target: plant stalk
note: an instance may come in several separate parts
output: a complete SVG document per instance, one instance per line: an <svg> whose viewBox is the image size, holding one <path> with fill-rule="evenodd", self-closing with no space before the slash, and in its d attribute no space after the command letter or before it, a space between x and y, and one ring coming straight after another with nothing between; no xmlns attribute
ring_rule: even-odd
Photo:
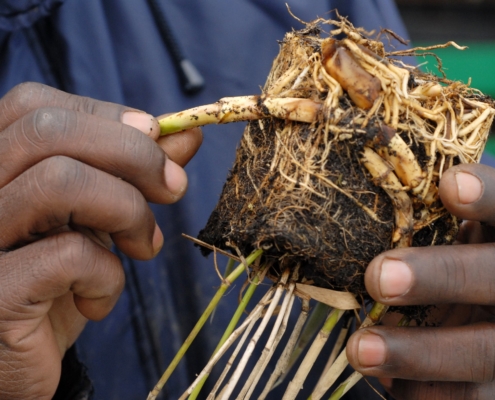
<svg viewBox="0 0 495 400"><path fill-rule="evenodd" d="M272 388L276 387L278 383L276 383L279 377L284 374L288 367L290 356L293 352L295 346L299 336L307 319L309 310L309 300L303 298L302 303L301 311L295 325L290 337L282 354L278 361L274 370L262 393L259 397L259 400L264 400Z"/></svg>
<svg viewBox="0 0 495 400"><path fill-rule="evenodd" d="M315 335L321 328L328 315L331 310L331 307L321 302L317 302L310 314L300 336L299 337L293 351L290 355L284 374L280 377L275 385L276 386L282 381L297 361Z"/></svg>
<svg viewBox="0 0 495 400"><path fill-rule="evenodd" d="M247 265L241 264L226 278L211 301L185 341L167 368L158 382L148 396L146 400L155 400L161 390L194 340L202 328L232 282L236 280L245 270L252 263L261 256L264 250L257 249L246 258Z"/></svg>
<svg viewBox="0 0 495 400"><path fill-rule="evenodd" d="M292 381L290 382L282 400L291 400L296 398L298 393L302 387L305 380L325 343L327 342L331 332L343 314L343 310L334 309L329 315L322 328L313 342L302 362Z"/></svg>
<svg viewBox="0 0 495 400"><path fill-rule="evenodd" d="M212 357L214 356L230 336L234 330L238 323L247 306L253 295L259 283L259 273L253 279L245 293L231 320L213 353ZM199 394L204 384L209 376L208 372L197 385L188 398L190 400L195 400Z"/></svg>
<svg viewBox="0 0 495 400"><path fill-rule="evenodd" d="M275 351L280 341L286 330L288 322L295 296L293 292L295 287L295 283L291 283L286 293L280 309L279 314L272 330L271 334L259 359L240 394L239 397L249 400L251 396Z"/></svg>
<svg viewBox="0 0 495 400"><path fill-rule="evenodd" d="M228 400L239 380L244 369L258 341L265 329L277 306L285 285L288 278L288 272L285 272L277 286L276 291L270 304L267 309L265 314L258 328L249 343L231 378L224 389L221 396L221 400Z"/></svg>
<svg viewBox="0 0 495 400"><path fill-rule="evenodd" d="M323 105L312 100L303 98L276 98L257 96L244 96L223 98L215 103L201 106L169 115L159 120L161 136L183 131L189 129L210 124L221 124L242 121L255 120L271 116L282 119L310 123L315 121Z"/></svg>
<svg viewBox="0 0 495 400"><path fill-rule="evenodd" d="M343 382L340 384L332 394L329 399L330 400L338 400L342 398L362 377L362 374L356 371L355 371Z"/></svg>
<svg viewBox="0 0 495 400"><path fill-rule="evenodd" d="M346 350L345 347L327 372L321 377L310 398L310 400L319 400L327 392L347 366L348 362L346 354ZM388 310L388 306L375 302L366 318L361 325L359 329L369 327L377 324L382 318ZM358 381L348 384L348 390Z"/></svg>

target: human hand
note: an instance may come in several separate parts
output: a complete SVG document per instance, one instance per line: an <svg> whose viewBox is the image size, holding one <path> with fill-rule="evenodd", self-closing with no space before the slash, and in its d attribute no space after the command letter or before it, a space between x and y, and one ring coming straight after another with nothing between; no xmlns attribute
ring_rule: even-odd
<svg viewBox="0 0 495 400"><path fill-rule="evenodd" d="M71 95L39 84L27 83L16 87L0 100L0 242L0 398L19 399L51 399L58 385L61 361L65 352L73 343L85 325L86 319L100 320L112 309L124 285L124 275L118 258L108 250L112 242L124 253L135 259L151 259L160 249L164 239L146 202L173 203L183 195L187 186L187 179L182 167L193 156L201 142L201 131L195 130L181 134L180 140L172 136L155 141L160 133L157 121L149 115L123 106Z"/></svg>
<svg viewBox="0 0 495 400"><path fill-rule="evenodd" d="M424 248L395 249L381 254L370 263L365 276L366 287L373 299L384 304L398 306L436 304L432 317L436 327L408 327L378 326L359 330L350 338L347 348L347 356L353 367L365 375L379 377L386 389L398 400L418 399L445 400L493 399L495 395L495 327L494 323L495 299L495 169L481 165L458 165L447 171L442 178L439 189L441 198L446 208L452 213L465 221L461 228L456 245Z"/></svg>

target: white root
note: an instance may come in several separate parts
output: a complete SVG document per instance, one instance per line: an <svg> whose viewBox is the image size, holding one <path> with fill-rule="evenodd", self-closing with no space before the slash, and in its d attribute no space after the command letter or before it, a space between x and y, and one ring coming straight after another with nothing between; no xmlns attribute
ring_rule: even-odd
<svg viewBox="0 0 495 400"><path fill-rule="evenodd" d="M412 241L413 227L413 209L411 199L408 194L404 191L402 186L397 177L381 157L368 147L364 147L362 157L363 164L370 173L376 185L382 187L394 204L395 222L395 229L392 237L392 241L402 247L409 247Z"/></svg>
<svg viewBox="0 0 495 400"><path fill-rule="evenodd" d="M226 364L222 373L216 382L214 387L207 398L207 400L214 400L215 396L224 380L234 363L245 342L248 338L258 319L261 314L259 314L252 318L249 324L233 353Z"/></svg>
<svg viewBox="0 0 495 400"><path fill-rule="evenodd" d="M287 327L288 320L294 300L294 290L295 284L291 283L284 299L270 336L260 357L238 398L248 400L251 396L276 349Z"/></svg>
<svg viewBox="0 0 495 400"><path fill-rule="evenodd" d="M275 368L258 400L264 400L268 394L274 387L277 381L286 371L293 350L297 342L304 325L308 317L309 307L309 300L303 298L301 311L295 325L290 337L281 356L278 361Z"/></svg>
<svg viewBox="0 0 495 400"><path fill-rule="evenodd" d="M284 286L286 283L289 275L288 270L283 276L279 284L278 285L272 300L258 328L253 336L250 340L247 347L232 376L226 386L224 391L222 391L221 400L228 400L238 382L247 363L252 354L257 343L260 337L264 331L270 319L274 312L280 298L284 290Z"/></svg>
<svg viewBox="0 0 495 400"><path fill-rule="evenodd" d="M340 332L335 342L328 360L324 368L317 385L319 385L322 377L326 374L333 364L339 354L345 343L346 338L349 331L352 319L350 317L346 325L342 327Z"/></svg>
<svg viewBox="0 0 495 400"><path fill-rule="evenodd" d="M180 398L181 400L187 398L205 375L210 373L213 368L219 360L237 339L251 324L254 324L261 314L263 309L272 296L273 291L268 291L255 308L239 327L232 333L226 341L209 361L207 364L195 380Z"/></svg>
<svg viewBox="0 0 495 400"><path fill-rule="evenodd" d="M322 375L317 385L313 391L311 395L311 400L320 400L330 388L337 380L338 378L343 372L349 363L347 359L346 352L345 347L332 365L327 371L324 375Z"/></svg>
<svg viewBox="0 0 495 400"><path fill-rule="evenodd" d="M306 354L295 375L291 382L289 384L285 392L282 400L292 400L296 398L303 385L306 378L330 335L331 330L329 331L324 329L331 320L336 324L345 311L334 309L330 314L324 326L317 336Z"/></svg>

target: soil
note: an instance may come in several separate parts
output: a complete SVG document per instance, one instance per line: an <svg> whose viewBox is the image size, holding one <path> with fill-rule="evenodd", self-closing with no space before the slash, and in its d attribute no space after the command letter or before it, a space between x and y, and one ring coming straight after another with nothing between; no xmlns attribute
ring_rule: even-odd
<svg viewBox="0 0 495 400"><path fill-rule="evenodd" d="M300 164L323 164L327 179L349 193L363 205L374 211L381 222L375 221L354 201L334 188L313 181L311 187L318 187L321 192L315 193L308 189L307 175L300 174L300 181L292 182L286 177L297 175L295 166L285 166L283 170L271 168L276 150L277 132L283 132L287 122L269 118L262 121L263 130L257 120L249 124L237 153L237 158L223 189L221 197L206 226L199 234L199 239L220 248L232 250L236 247L245 256L257 248L265 249L264 260L272 265L274 273L286 268L299 269L299 280L311 281L317 286L346 291L366 296L363 275L368 264L378 254L393 247L391 237L394 226L392 204L385 192L374 184L360 161L360 151L370 133L357 134L348 140L335 142L324 161L313 154L309 161L301 151L294 151ZM417 233L412 241L415 246L449 243L452 239L452 231L457 225L449 214ZM312 125L291 122L291 139L286 143L296 143L301 148L314 148L316 128ZM209 249L201 249L205 255L209 253ZM319 148L320 156L323 152L323 144Z"/></svg>

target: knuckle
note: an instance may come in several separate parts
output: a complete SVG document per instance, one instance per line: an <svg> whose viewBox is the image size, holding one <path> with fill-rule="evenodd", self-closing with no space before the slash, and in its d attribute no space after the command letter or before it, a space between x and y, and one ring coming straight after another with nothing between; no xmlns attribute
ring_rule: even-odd
<svg viewBox="0 0 495 400"><path fill-rule="evenodd" d="M88 249L88 240L84 235L74 232L68 232L63 234L57 235L54 245L57 256L57 261L60 267L63 269L77 265L80 260L85 260L88 256L90 257L91 253Z"/></svg>
<svg viewBox="0 0 495 400"><path fill-rule="evenodd" d="M3 281L16 279L6 286L0 294L0 320L7 320L12 313L25 313L26 307L31 304L46 300L53 296L57 297L71 289L72 284L79 278L84 275L93 273L98 263L105 265L112 264L115 257L112 253L103 250L82 233L70 231L52 236L43 240L38 243L36 253L22 256L9 255L8 260L0 259L0 268L7 262L4 269L11 270L0 277Z"/></svg>
<svg viewBox="0 0 495 400"><path fill-rule="evenodd" d="M121 121L121 116L124 111L128 109L127 107L112 103L103 101L99 101L85 96L70 95L67 99L67 103L69 104L72 109L91 115L102 116L109 119L117 121Z"/></svg>
<svg viewBox="0 0 495 400"><path fill-rule="evenodd" d="M90 114L97 114L98 102L88 97L82 96L70 95L68 99L69 102L72 103L74 109L83 112Z"/></svg>
<svg viewBox="0 0 495 400"><path fill-rule="evenodd" d="M0 320L5 320L10 313L17 310L17 306L22 304L24 300L21 295L19 289L19 285L17 282L13 282L11 278L11 271L20 271L25 261L19 257L18 258L15 252L0 258L0 267L2 272L0 279L6 284L3 284L0 296Z"/></svg>
<svg viewBox="0 0 495 400"><path fill-rule="evenodd" d="M11 124L34 108L36 108L37 100L40 96L43 85L31 82L27 82L19 84L10 90L4 97L2 101L9 110L9 112L2 115L4 119L0 125L2 129Z"/></svg>
<svg viewBox="0 0 495 400"><path fill-rule="evenodd" d="M68 128L72 126L71 116L74 113L66 109L51 107L43 107L35 110L32 114L32 121L34 137L30 138L42 144L52 144L65 136L69 132Z"/></svg>
<svg viewBox="0 0 495 400"><path fill-rule="evenodd" d="M42 84L34 82L25 82L17 85L10 90L5 96L16 111L22 111L30 109L33 103L33 99L37 99L41 96L46 86Z"/></svg>
<svg viewBox="0 0 495 400"><path fill-rule="evenodd" d="M49 191L54 195L74 196L79 181L84 182L84 176L85 170L82 164L68 157L62 156L54 156L44 160L37 165L35 178L38 183L37 187L39 187L44 192Z"/></svg>
<svg viewBox="0 0 495 400"><path fill-rule="evenodd" d="M68 284L71 285L75 279L82 274L91 274L98 264L98 252L94 251L95 246L89 238L82 234L75 232L67 232L63 234L57 235L55 245L57 256L57 276L64 275Z"/></svg>
<svg viewBox="0 0 495 400"><path fill-rule="evenodd" d="M114 268L120 262L114 254L102 248L85 235L77 232L67 232L56 236L55 248L58 255L55 276L60 277L65 277L64 281L67 289L80 279L84 277L97 276L103 280L103 276L113 276L111 287L119 293L123 290L124 279L119 276L122 272L121 268Z"/></svg>
<svg viewBox="0 0 495 400"><path fill-rule="evenodd" d="M491 283L495 278L495 273L492 267L494 244L489 244L472 251L470 257L466 257L464 248L460 248L454 247L448 251L444 251L441 257L437 257L436 267L434 272L436 281L443 282L441 291L443 299L449 301L462 299L463 302L474 302L474 304L484 304L486 305L495 304L495 289Z"/></svg>

